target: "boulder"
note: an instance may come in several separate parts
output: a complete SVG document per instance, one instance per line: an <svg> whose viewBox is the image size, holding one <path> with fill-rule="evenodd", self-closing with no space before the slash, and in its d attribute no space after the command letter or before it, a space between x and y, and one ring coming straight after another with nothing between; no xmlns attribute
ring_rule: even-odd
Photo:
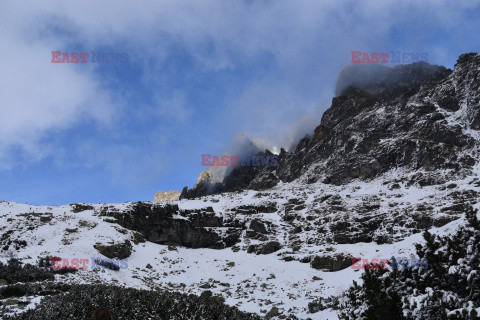
<svg viewBox="0 0 480 320"><path fill-rule="evenodd" d="M333 272L341 270L351 266L352 264L352 256L341 253L330 256L316 256L311 263L311 267L318 270Z"/></svg>
<svg viewBox="0 0 480 320"><path fill-rule="evenodd" d="M94 245L94 248L101 254L111 259L115 258L118 259L123 259L128 258L131 254L132 250L132 246L129 240L126 240L122 243L121 243L110 245L106 245L98 244Z"/></svg>

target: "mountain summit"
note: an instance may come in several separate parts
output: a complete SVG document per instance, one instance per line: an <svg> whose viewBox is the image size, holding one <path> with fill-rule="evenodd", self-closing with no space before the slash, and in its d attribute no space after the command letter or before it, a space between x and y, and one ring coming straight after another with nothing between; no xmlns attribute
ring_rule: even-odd
<svg viewBox="0 0 480 320"><path fill-rule="evenodd" d="M477 161L475 155L479 145L477 138L480 128L480 105L479 101L480 53L468 53L460 56L453 70L421 62L393 67L377 65L348 65L340 71L335 90L337 96L333 98L331 107L326 111L311 137L302 138L293 152L280 151L278 167L237 167L228 174L221 183L203 180L191 189L184 188L180 198L190 198L211 194L249 189L264 190L282 182L290 182L296 179L306 183L321 182L339 185L357 179L365 181L379 176L391 170L403 169L404 175L400 179L408 179L410 184L431 185L442 183L454 176L461 177L468 174ZM261 154L271 153L267 150Z"/></svg>

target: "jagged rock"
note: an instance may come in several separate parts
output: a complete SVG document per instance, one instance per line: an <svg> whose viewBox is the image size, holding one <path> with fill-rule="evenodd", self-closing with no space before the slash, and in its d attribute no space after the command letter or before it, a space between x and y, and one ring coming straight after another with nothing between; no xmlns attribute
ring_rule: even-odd
<svg viewBox="0 0 480 320"><path fill-rule="evenodd" d="M279 250L282 248L281 244L277 241L270 241L265 244L253 247L250 252L256 252L256 254L270 254Z"/></svg>
<svg viewBox="0 0 480 320"><path fill-rule="evenodd" d="M443 216L436 218L433 223L434 226L438 228L439 227L441 227L455 220L459 219L459 217Z"/></svg>
<svg viewBox="0 0 480 320"><path fill-rule="evenodd" d="M332 256L316 256L311 263L311 267L315 269L327 271L332 272L341 270L351 266L352 264L352 256L341 253L340 254L336 254Z"/></svg>
<svg viewBox="0 0 480 320"><path fill-rule="evenodd" d="M208 170L204 170L204 171L200 173L199 177L197 178L197 182L192 189L188 189L188 187L184 187L180 196L180 199L189 199L197 197L214 193L217 187L217 183L214 180L213 173Z"/></svg>
<svg viewBox="0 0 480 320"><path fill-rule="evenodd" d="M133 234L133 238L132 241L136 244L142 243L146 242L146 241L142 234L138 232L134 232Z"/></svg>
<svg viewBox="0 0 480 320"><path fill-rule="evenodd" d="M170 245L178 245L193 248L207 248L220 249L225 247L234 245L238 240L242 230L244 228L241 224L237 227L224 228L223 218L216 216L212 209L205 209L196 211L180 210L177 204L153 205L146 203L138 202L121 212L110 211L106 211L105 215L115 218L117 223L125 228L140 232L146 240L157 243ZM174 218L174 215L188 217L188 219ZM222 228L221 232L216 233L212 228Z"/></svg>
<svg viewBox="0 0 480 320"><path fill-rule="evenodd" d="M167 192L163 191L158 191L154 196L154 203L169 201L174 201L179 200L180 196L180 192L176 190L173 191L171 190Z"/></svg>
<svg viewBox="0 0 480 320"><path fill-rule="evenodd" d="M238 166L225 173L225 176L221 182L216 180L210 170L206 170L201 173L197 180L197 182L192 189L184 188L180 196L180 199L189 199L205 195L213 194L217 193L238 191L247 189L260 190L264 190L272 187L276 185L279 179L274 175L275 167L271 166L260 167L252 166ZM259 151L254 153L255 156L271 156L274 154L267 149L263 152Z"/></svg>
<svg viewBox="0 0 480 320"><path fill-rule="evenodd" d="M250 223L250 229L257 233L266 234L268 233L264 223L263 223L258 219L253 219Z"/></svg>
<svg viewBox="0 0 480 320"><path fill-rule="evenodd" d="M242 205L235 208L233 210L238 214L253 215L259 213L273 213L277 211L277 209L276 204L272 202L273 203L267 203L256 205Z"/></svg>
<svg viewBox="0 0 480 320"><path fill-rule="evenodd" d="M88 210L94 210L94 207L90 205L81 204L77 203L73 204L70 205L73 207L72 212L77 213Z"/></svg>
<svg viewBox="0 0 480 320"><path fill-rule="evenodd" d="M391 68L378 65L364 65L350 66L341 72L338 79L337 96L333 98L331 107L323 114L321 122L312 135L300 140L293 152L280 151L278 167L239 167L230 172L222 182L210 183L208 188L199 182L193 189L184 189L181 197L188 198L209 194L248 189L257 190L274 186L280 181L289 182L301 177L306 184L318 181L340 185L355 179L369 180L392 169L403 168L410 170L423 171L411 178L407 185L416 184L426 186L446 183L444 171L460 174L471 169L476 162L472 152L479 147L479 142L461 128L465 126L480 131L480 54L461 55L453 70L420 62ZM452 121L447 121L448 111L458 110L463 104L466 109ZM376 76L366 80L365 73L371 73Z"/></svg>
<svg viewBox="0 0 480 320"><path fill-rule="evenodd" d="M277 307L273 306L275 307L272 307L270 311L265 315L265 319L269 319L280 316L281 315L280 311Z"/></svg>
<svg viewBox="0 0 480 320"><path fill-rule="evenodd" d="M101 254L111 259L115 258L118 259L123 259L128 258L131 254L132 250L132 246L130 242L131 241L126 240L122 243L121 243L110 245L104 245L98 244L94 245L94 248Z"/></svg>
<svg viewBox="0 0 480 320"><path fill-rule="evenodd" d="M435 81L443 78L449 74L451 71L443 67L434 66L424 62L418 62L408 65L399 65L392 68L377 64L370 65L362 64L352 64L348 65L341 70L338 77L335 90L335 95L340 97L349 87L357 88L369 94L389 100L396 96L415 93L419 89L421 85L428 81Z"/></svg>

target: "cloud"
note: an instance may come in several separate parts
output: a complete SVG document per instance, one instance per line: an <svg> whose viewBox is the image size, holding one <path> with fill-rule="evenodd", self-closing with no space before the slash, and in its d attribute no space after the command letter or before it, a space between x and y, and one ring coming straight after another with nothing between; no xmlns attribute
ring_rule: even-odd
<svg viewBox="0 0 480 320"><path fill-rule="evenodd" d="M162 95L158 94L155 95L155 108L160 116L162 117L166 116L170 119L174 119L179 122L185 124L188 119L189 119L193 112L187 105L184 92L178 91L173 91L170 95L166 97Z"/></svg>
<svg viewBox="0 0 480 320"><path fill-rule="evenodd" d="M478 10L479 0L453 3L446 0L408 1L389 0L363 2L347 0L333 1L299 0L258 1L186 0L146 1L139 3L124 1L42 1L2 2L0 9L0 32L2 55L0 66L3 74L0 78L0 167L8 167L20 161L35 161L55 154L60 147L53 137L66 135L69 130L94 123L98 126L126 129L125 135L136 130L117 124L134 112L155 120L163 117L164 131L175 125L198 127L197 116L203 112L216 115L204 120L232 138L240 131L264 140L273 145L288 147L313 128L330 101L337 73L350 59L350 50L391 51L399 46L411 51L425 51L425 46L430 47L429 58L431 62L444 62L457 54L448 44L449 39L462 36L465 43L472 38L459 32L465 23L471 31L478 26L467 11ZM77 47L86 48L92 51L98 48L121 48L131 55L133 68L138 68L141 75L135 85L151 94L151 101L143 101L128 109L130 96L116 87L106 85L97 68L50 64L50 51ZM226 95L217 103L211 100L199 107L196 100L204 96L208 82L218 78L232 81L228 83L218 79L219 86L211 89ZM96 132L92 130L90 140L98 141L95 150L108 149L113 157L119 142L95 139ZM106 165L121 171L130 163L130 152L118 151L119 158ZM145 130L143 134L148 141L156 131ZM448 38L429 35L445 31ZM62 141L62 151L69 152Z"/></svg>
<svg viewBox="0 0 480 320"><path fill-rule="evenodd" d="M52 48L43 43L31 42L16 38L11 34L2 32L2 45L5 49L0 60L0 65L3 75L0 79L0 154L4 154L10 151L12 147L19 147L27 154L36 158L41 158L48 153L48 148L37 148L43 139L49 134L57 134L63 130L79 124L83 121L91 121L107 123L111 120L113 112L113 100L109 93L101 89L97 80L92 73L79 72L74 69L50 63L50 52ZM5 31L5 25L1 30Z"/></svg>

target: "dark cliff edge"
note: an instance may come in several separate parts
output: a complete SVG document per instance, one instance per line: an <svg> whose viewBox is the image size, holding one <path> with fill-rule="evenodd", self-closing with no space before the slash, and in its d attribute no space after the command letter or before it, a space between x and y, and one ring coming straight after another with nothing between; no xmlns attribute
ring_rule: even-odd
<svg viewBox="0 0 480 320"><path fill-rule="evenodd" d="M210 206L204 209L192 210L182 210L175 204L155 205L148 203L139 202L134 204L128 209L122 212L105 210L102 214L103 215L115 218L114 222L128 229L140 232L145 239L151 242L169 245L178 245L193 248L205 248L220 249L234 245L237 242L240 235L245 226L237 221L226 221L221 217L216 216L214 211Z"/></svg>

